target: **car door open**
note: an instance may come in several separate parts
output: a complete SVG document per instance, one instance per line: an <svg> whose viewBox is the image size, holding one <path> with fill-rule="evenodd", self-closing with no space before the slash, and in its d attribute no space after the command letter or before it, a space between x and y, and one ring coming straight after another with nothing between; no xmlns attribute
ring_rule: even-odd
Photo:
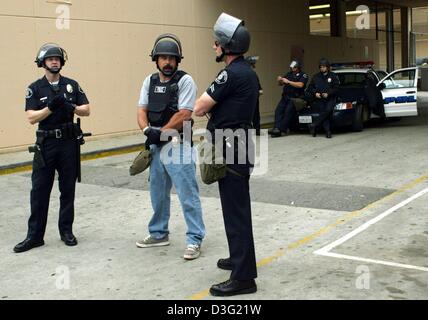
<svg viewBox="0 0 428 320"><path fill-rule="evenodd" d="M408 68L396 70L391 73L379 82L378 86L381 90L383 98L386 117L393 117L414 116L418 116L417 105L417 90L418 68L412 67L414 68Z"/></svg>

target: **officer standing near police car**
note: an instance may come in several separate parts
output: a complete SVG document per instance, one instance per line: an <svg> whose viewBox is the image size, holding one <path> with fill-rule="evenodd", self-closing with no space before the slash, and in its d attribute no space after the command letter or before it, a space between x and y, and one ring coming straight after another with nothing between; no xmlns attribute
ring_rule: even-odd
<svg viewBox="0 0 428 320"><path fill-rule="evenodd" d="M283 90L281 99L275 111L275 127L268 131L272 138L280 137L289 133L293 120L297 114L296 108L291 98L299 98L303 97L308 79L308 75L302 71L302 64L297 60L293 60L290 64L290 70L286 75L277 77L277 81L279 85L283 86Z"/></svg>
<svg viewBox="0 0 428 320"><path fill-rule="evenodd" d="M186 131L183 136L183 128L187 122L187 129L191 130L190 125L197 92L196 84L190 75L177 68L183 57L181 43L177 36L170 34L162 34L156 40L151 55L159 71L147 77L142 86L138 108L138 123L147 138L146 145L150 147L152 158L150 166L150 193L153 210L153 215L148 225L149 235L142 240L137 241L136 245L141 248L156 247L169 245L170 194L173 184L179 198L187 226L186 241L187 245L182 258L192 260L200 256L202 242L205 236L205 227L203 221L199 190L196 178L196 166L192 154L193 150L190 136L185 139ZM179 157L170 162L163 161L162 155L166 153L178 151ZM175 136L168 140L168 132L180 133L180 137Z"/></svg>
<svg viewBox="0 0 428 320"><path fill-rule="evenodd" d="M215 42L213 48L216 53L216 62L225 62L226 66L218 75L216 79L197 101L195 107L195 114L202 117L210 113L210 118L207 127L213 137L215 130L223 130L227 129L244 131L248 142L251 125L259 94L259 87L256 73L244 59L243 54L248 51L250 44L250 35L243 21L223 12L219 17L214 27ZM255 280L257 273L255 251L253 237L249 183L252 166L250 159L253 151L248 148L246 161L240 164L236 162L227 165L238 174L227 172L226 176L218 181L225 228L229 247L230 258L218 260L217 265L220 269L232 270L230 280L211 286L210 294L217 296L229 296L257 292ZM219 142L223 144L224 155L227 148L234 148L233 152L236 158L239 146L243 140L239 138L232 144L226 138Z"/></svg>
<svg viewBox="0 0 428 320"><path fill-rule="evenodd" d="M59 73L67 60L67 55L65 50L56 44L48 43L40 48L35 61L38 67L45 69L45 76L31 84L27 89L26 104L26 111L29 122L33 125L38 124L36 147L33 163L31 199L31 213L28 223L28 231L26 239L14 247L16 254L44 245L44 237L47 221L50 197L56 170L58 173L59 189L61 194L58 226L61 239L68 246L77 246L77 240L73 233L75 188L78 173L77 150L78 138L82 134L73 122L75 116L89 116L90 112L89 102L83 90L75 80L63 76Z"/></svg>
<svg viewBox="0 0 428 320"><path fill-rule="evenodd" d="M338 76L330 70L330 62L324 58L319 59L319 68L320 72L314 75L306 91L306 95L311 101L311 107L319 111L319 116L313 123L309 125L309 130L313 137L316 137L316 131L321 125L324 129L326 138L332 138L330 122L330 119L333 113L335 105L337 101L337 94L340 83Z"/></svg>

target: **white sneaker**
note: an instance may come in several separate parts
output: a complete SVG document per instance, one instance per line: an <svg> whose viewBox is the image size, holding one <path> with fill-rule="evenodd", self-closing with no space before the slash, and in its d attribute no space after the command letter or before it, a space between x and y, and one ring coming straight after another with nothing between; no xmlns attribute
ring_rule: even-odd
<svg viewBox="0 0 428 320"><path fill-rule="evenodd" d="M187 245L187 247L185 250L185 252L183 258L187 260L193 260L199 257L200 255L201 249L200 245Z"/></svg>

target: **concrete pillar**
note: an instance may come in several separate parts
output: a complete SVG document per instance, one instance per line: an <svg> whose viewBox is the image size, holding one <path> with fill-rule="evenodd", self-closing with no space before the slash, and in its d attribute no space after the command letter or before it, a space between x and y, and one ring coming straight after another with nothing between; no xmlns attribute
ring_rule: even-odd
<svg viewBox="0 0 428 320"><path fill-rule="evenodd" d="M385 11L386 15L386 35L387 63L387 72L392 72L394 69L394 26L393 11L392 7Z"/></svg>
<svg viewBox="0 0 428 320"><path fill-rule="evenodd" d="M404 68L409 66L410 64L410 36L412 19L411 14L411 9L407 7L402 7L401 10L401 37L402 63L402 67Z"/></svg>
<svg viewBox="0 0 428 320"><path fill-rule="evenodd" d="M331 36L336 37L346 37L346 4L344 1L338 0L332 0L330 6L330 24Z"/></svg>

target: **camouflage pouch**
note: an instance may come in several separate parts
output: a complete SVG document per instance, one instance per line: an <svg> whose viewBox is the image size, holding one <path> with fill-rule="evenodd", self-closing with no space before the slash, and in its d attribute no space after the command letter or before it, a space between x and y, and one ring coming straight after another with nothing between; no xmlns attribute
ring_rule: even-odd
<svg viewBox="0 0 428 320"><path fill-rule="evenodd" d="M216 154L216 150L215 145L208 142L202 142L198 147L199 160L199 164L201 176L201 179L205 184L209 185L225 177L227 173L227 166L224 162L224 158L220 155Z"/></svg>
<svg viewBox="0 0 428 320"><path fill-rule="evenodd" d="M304 99L300 98L291 98L293 104L294 104L296 111L300 111L306 108L307 107L307 103Z"/></svg>
<svg viewBox="0 0 428 320"><path fill-rule="evenodd" d="M149 167L152 160L151 151L148 149L141 151L134 160L132 164L129 169L130 176L134 176L144 171Z"/></svg>

